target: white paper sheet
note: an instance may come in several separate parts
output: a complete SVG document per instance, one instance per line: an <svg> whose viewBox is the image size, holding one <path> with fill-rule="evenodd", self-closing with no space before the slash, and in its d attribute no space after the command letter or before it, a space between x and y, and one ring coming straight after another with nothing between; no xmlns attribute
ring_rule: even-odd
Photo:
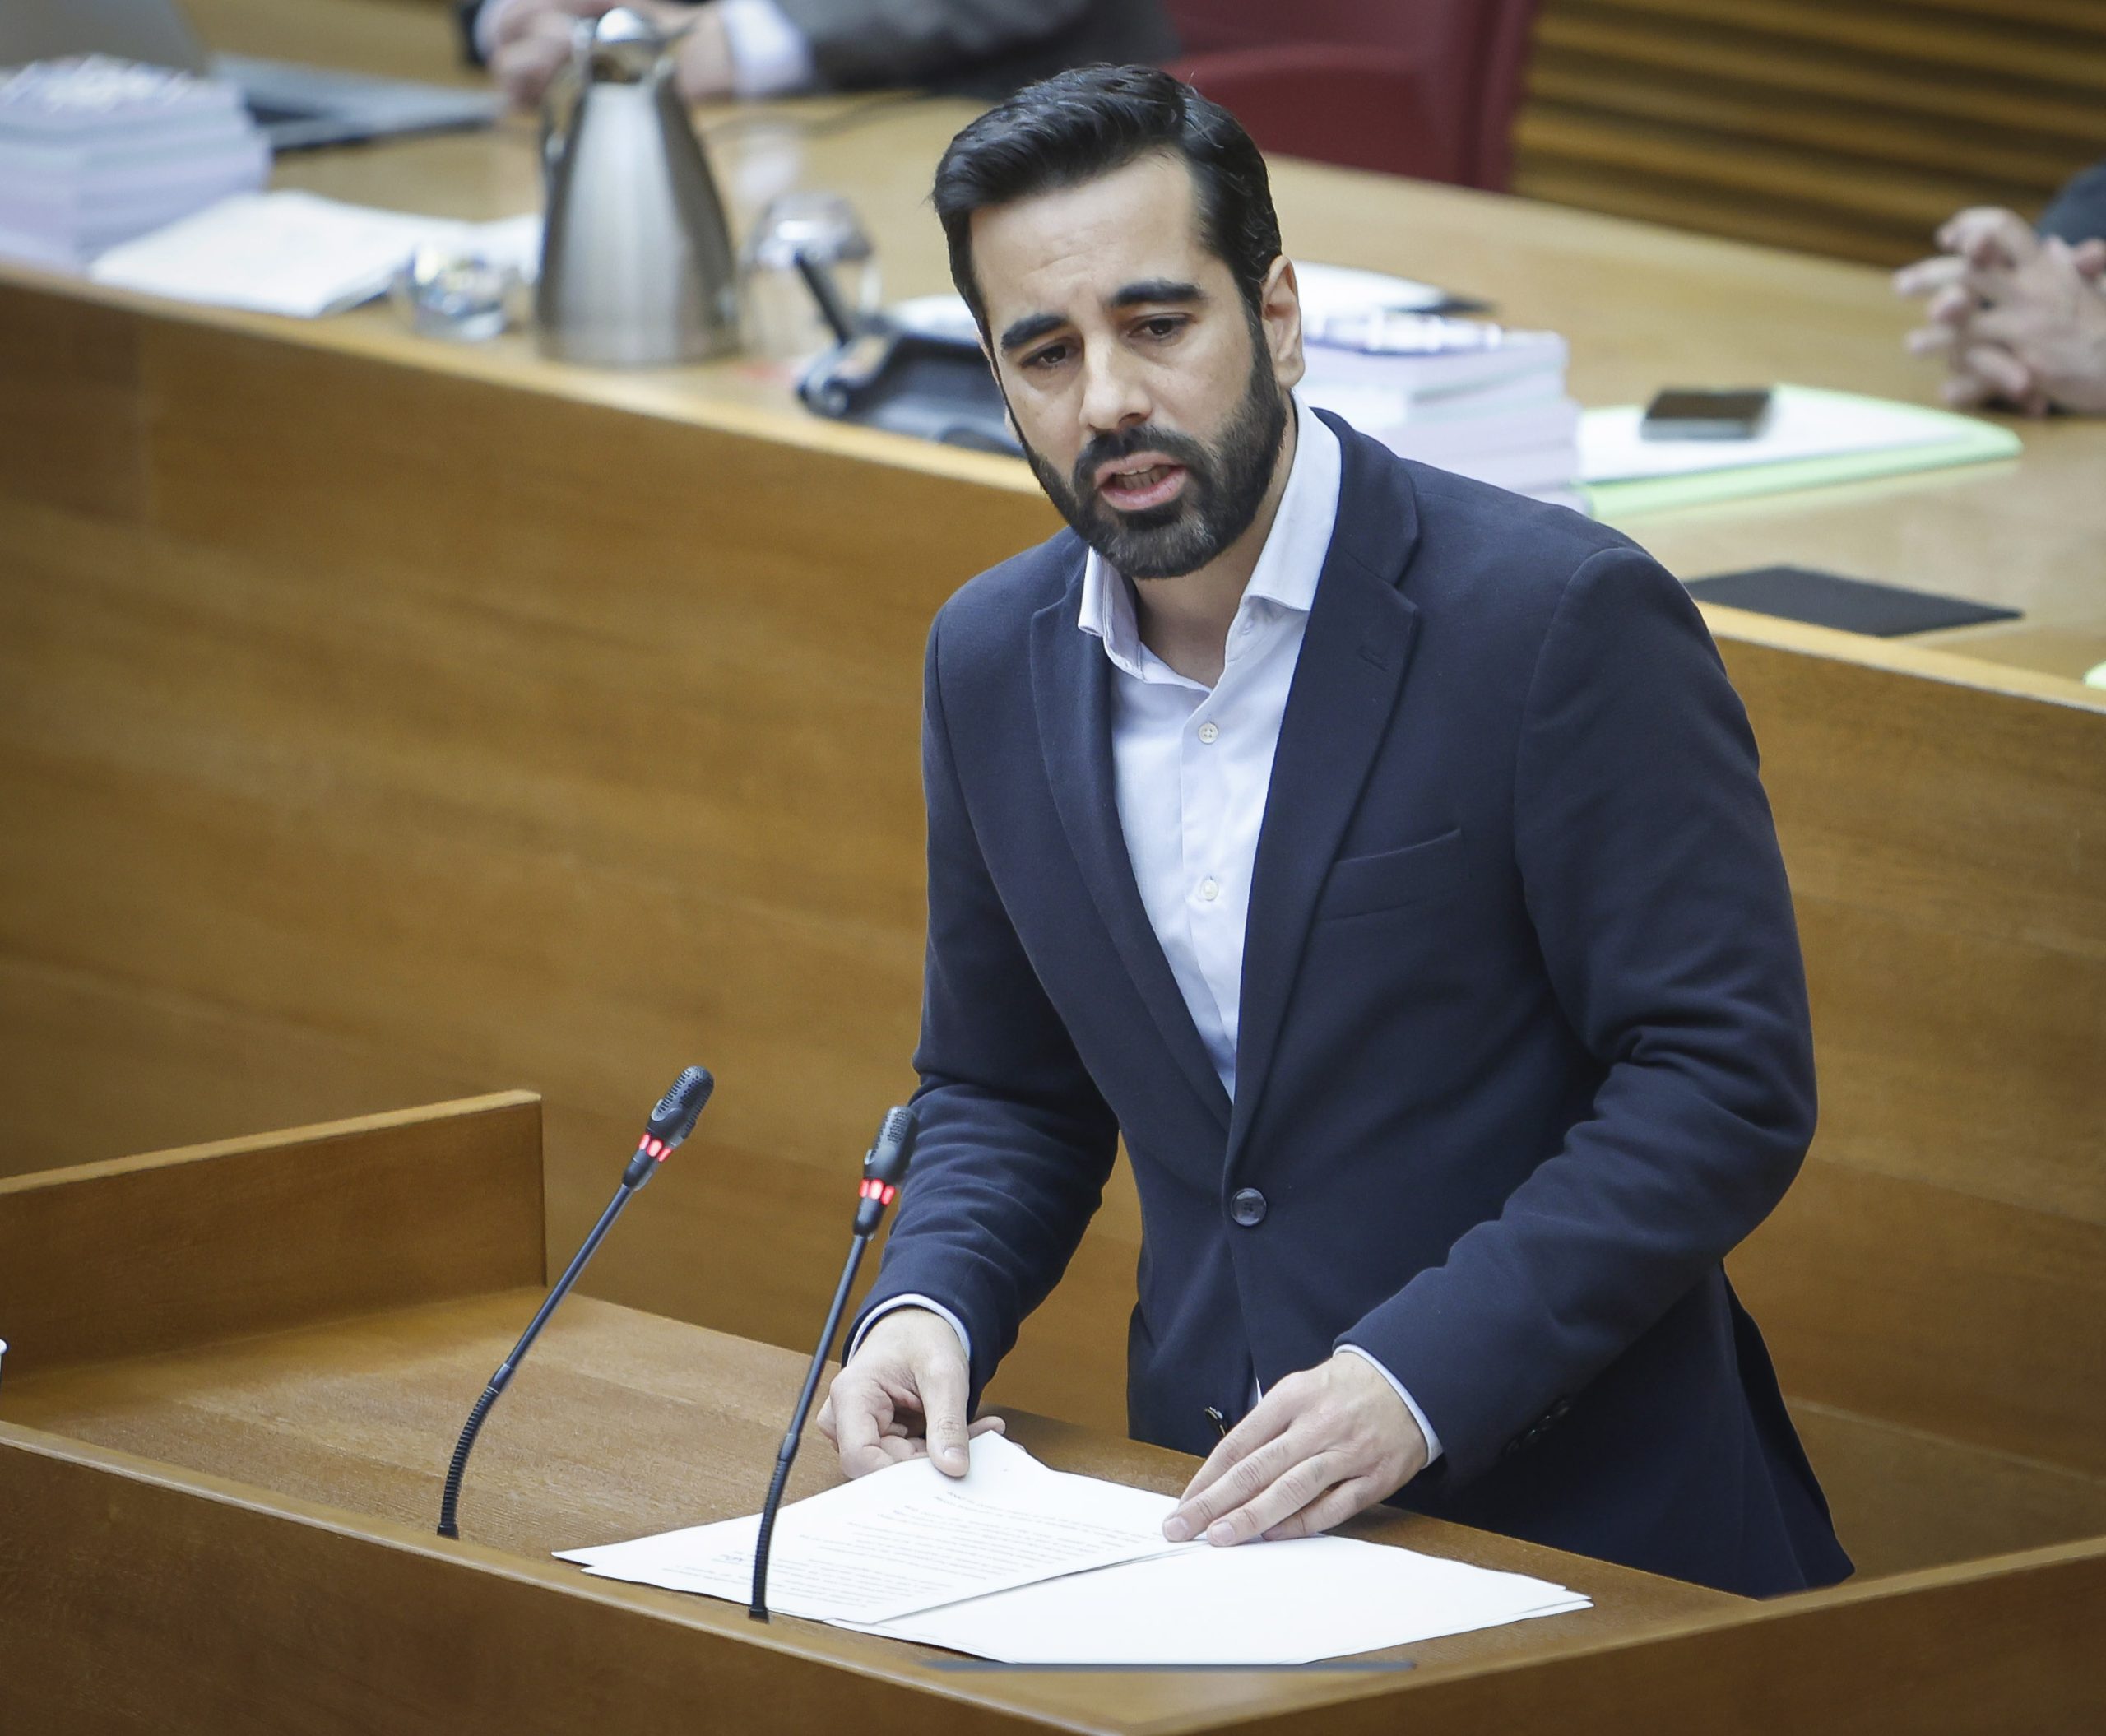
<svg viewBox="0 0 2106 1736"><path fill-rule="evenodd" d="M529 269L539 250L540 220L535 215L479 225L353 206L294 191L240 195L100 254L88 272L95 281L179 299L310 318L339 311L383 293L397 268L422 245L475 251Z"/></svg>
<svg viewBox="0 0 2106 1736"><path fill-rule="evenodd" d="M1176 1504L1173 1497L1049 1469L998 1434L976 1440L966 1478L947 1479L925 1459L902 1463L782 1510L771 1562L770 1608L862 1631L1013 1663L1193 1665L1301 1664L1589 1607L1588 1599L1556 1584L1387 1547L1329 1537L1228 1548L1165 1543L1159 1527ZM598 1576L745 1602L758 1519L750 1517L559 1554Z"/></svg>
<svg viewBox="0 0 2106 1736"><path fill-rule="evenodd" d="M1020 1664L1292 1665L1411 1644L1440 1636L1590 1607L1589 1600L1554 1584L1352 1539L1325 1537L1181 1552L1037 1584L893 1620L860 1630Z"/></svg>
<svg viewBox="0 0 2106 1736"><path fill-rule="evenodd" d="M1363 268L1298 260L1294 262L1304 324L1310 332L1319 332L1333 320L1348 321L1376 312L1424 313L1448 303L1450 292L1436 285Z"/></svg>
<svg viewBox="0 0 2106 1736"><path fill-rule="evenodd" d="M1668 476L1939 443L1953 438L1951 414L1913 405L1793 385L1774 388L1771 414L1763 433L1750 439L1647 440L1640 436L1643 406L1626 406L1587 411L1580 432L1582 478L1589 484Z"/></svg>
<svg viewBox="0 0 2106 1736"><path fill-rule="evenodd" d="M1174 1498L1047 1469L1015 1444L991 1433L973 1441L968 1475L952 1480L925 1459L898 1464L781 1510L771 1550L769 1608L815 1619L874 1622L1050 1577L1201 1544L1170 1545L1160 1533ZM599 1548L559 1553L597 1575L745 1602L749 1592L758 1517L747 1517Z"/></svg>

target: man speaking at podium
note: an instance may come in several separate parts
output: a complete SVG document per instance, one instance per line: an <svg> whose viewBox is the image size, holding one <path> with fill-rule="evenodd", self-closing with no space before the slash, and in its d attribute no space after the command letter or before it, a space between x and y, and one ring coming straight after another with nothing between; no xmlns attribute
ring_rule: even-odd
<svg viewBox="0 0 2106 1736"><path fill-rule="evenodd" d="M1144 1246L1130 1335L1129 1420L1136 1437L1208 1457L1167 1531L1227 1543L1319 1531L1385 1497L1442 1517L1754 1595L1833 1581L1849 1571L1758 1335L1720 1266L1792 1181L1815 1121L1808 1013L1789 896L1745 715L1686 592L1630 541L1575 514L1407 462L1299 402L1301 318L1260 155L1232 117L1160 72L1097 67L1034 85L965 128L940 163L934 195L953 261L1037 476L1071 528L972 581L940 611L928 643L924 731L930 910L915 1171L853 1349L821 1420L852 1475L922 1450L960 1474L978 1395L1076 1248L1125 1137L1143 1210Z"/></svg>

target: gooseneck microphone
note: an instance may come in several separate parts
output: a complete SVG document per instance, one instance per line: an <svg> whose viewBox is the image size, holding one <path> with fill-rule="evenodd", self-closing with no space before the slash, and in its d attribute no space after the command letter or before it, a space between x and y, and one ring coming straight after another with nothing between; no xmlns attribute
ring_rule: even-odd
<svg viewBox="0 0 2106 1736"><path fill-rule="evenodd" d="M816 1390L865 1251L904 1182L912 1154L915 1126L911 1108L898 1106L887 1112L874 1143L865 1158L851 1249L782 1446L760 1518L755 1549L749 1616L763 1622L768 1619L766 1595L769 1556L775 1520Z"/></svg>
<svg viewBox="0 0 2106 1736"><path fill-rule="evenodd" d="M627 1164L614 1197L471 1411L456 1446L444 1483L438 1535L457 1539L457 1508L460 1489L470 1453L488 1413L560 1302L565 1297L622 1210L675 1149L688 1138L714 1088L713 1077L705 1068L687 1067L652 1111L641 1141Z"/></svg>

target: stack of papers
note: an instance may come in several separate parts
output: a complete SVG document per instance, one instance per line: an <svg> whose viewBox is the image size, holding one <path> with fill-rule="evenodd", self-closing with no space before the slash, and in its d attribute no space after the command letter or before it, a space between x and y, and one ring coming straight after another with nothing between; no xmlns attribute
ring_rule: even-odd
<svg viewBox="0 0 2106 1736"><path fill-rule="evenodd" d="M540 219L533 214L486 224L472 224L349 205L298 191L239 196L99 257L89 272L96 282L179 299L306 318L340 312L383 293L396 272L420 248L431 247L515 266L530 277L540 249Z"/></svg>
<svg viewBox="0 0 2106 1736"><path fill-rule="evenodd" d="M1431 314L1464 306L1482 308L1482 304L1433 285L1360 267L1297 260L1295 269L1305 336L1322 342L1334 325L1348 325L1375 314Z"/></svg>
<svg viewBox="0 0 2106 1736"><path fill-rule="evenodd" d="M1329 318L1308 328L1305 346L1307 372L1300 390L1311 405L1332 411L1401 456L1560 504L1578 505L1580 407L1565 392L1567 345L1554 333L1511 330L1489 323L1379 310Z"/></svg>
<svg viewBox="0 0 2106 1736"><path fill-rule="evenodd" d="M37 63L0 77L0 255L58 270L78 271L103 249L161 226L233 193L259 188L269 175L270 150L232 84L100 56Z"/></svg>
<svg viewBox="0 0 2106 1736"><path fill-rule="evenodd" d="M1353 1540L1324 1538L1219 1549L1202 1543L1171 1545L1161 1536L1173 1498L1047 1468L1004 1437L990 1434L973 1442L971 1472L963 1479L947 1478L925 1459L899 1464L782 1510L772 1546L769 1608L846 1627L1021 1664L1297 1664L1586 1608L1589 1601L1559 1585ZM758 1520L750 1517L559 1555L601 1576L746 1602Z"/></svg>
<svg viewBox="0 0 2106 1736"><path fill-rule="evenodd" d="M1810 388L1780 384L1773 389L1771 412L1760 434L1746 439L1645 439L1640 434L1643 406L1626 406L1588 411L1581 425L1582 474L1595 512L1603 517L1668 508L2017 456L2023 448L2017 435L1994 423L1930 407Z"/></svg>

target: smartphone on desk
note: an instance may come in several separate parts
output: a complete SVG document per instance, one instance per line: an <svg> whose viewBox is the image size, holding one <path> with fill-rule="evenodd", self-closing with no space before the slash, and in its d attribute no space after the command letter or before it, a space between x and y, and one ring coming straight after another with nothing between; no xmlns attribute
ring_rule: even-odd
<svg viewBox="0 0 2106 1736"><path fill-rule="evenodd" d="M1648 406L1639 428L1641 438L1650 440L1713 439L1727 440L1753 439L1765 430L1770 413L1773 395L1769 388L1720 389L1669 388L1657 393Z"/></svg>

